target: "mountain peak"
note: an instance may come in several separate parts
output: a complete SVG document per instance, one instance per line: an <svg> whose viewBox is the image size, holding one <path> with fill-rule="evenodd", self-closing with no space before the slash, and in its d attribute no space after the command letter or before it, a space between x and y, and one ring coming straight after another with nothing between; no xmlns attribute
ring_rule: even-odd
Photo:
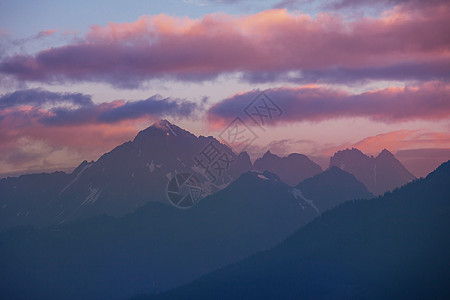
<svg viewBox="0 0 450 300"><path fill-rule="evenodd" d="M326 170L323 172L327 172L333 174L340 174L347 173L345 174L349 173L336 166L331 166Z"/></svg>
<svg viewBox="0 0 450 300"><path fill-rule="evenodd" d="M152 124L151 127L153 127L163 129L169 130L171 126L174 126L170 122L165 119L162 119Z"/></svg>
<svg viewBox="0 0 450 300"><path fill-rule="evenodd" d="M336 152L333 156L333 157L346 156L354 156L365 157L369 157L360 150L356 148L348 148L344 150L340 150Z"/></svg>
<svg viewBox="0 0 450 300"><path fill-rule="evenodd" d="M150 126L143 130L139 132L137 136L135 137L134 142L145 140L150 136L154 137L155 136L163 137L168 136L178 136L189 135L194 136L190 132L186 131L164 119L158 121L154 123Z"/></svg>
<svg viewBox="0 0 450 300"><path fill-rule="evenodd" d="M330 160L330 166L336 166L344 170L353 174L360 181L364 183L371 192L378 195L407 183L415 178L395 157L392 153L385 149L376 157L368 156L356 148L352 148L337 152Z"/></svg>
<svg viewBox="0 0 450 300"><path fill-rule="evenodd" d="M267 150L265 154L262 156L264 157L277 156L270 151L271 150Z"/></svg>
<svg viewBox="0 0 450 300"><path fill-rule="evenodd" d="M253 170L268 171L273 173L280 177L282 181L283 181L290 185L295 185L307 178L316 175L322 171L321 167L313 162L303 154L291 154L286 157L280 157L268 151L260 158L258 158L253 165Z"/></svg>
<svg viewBox="0 0 450 300"><path fill-rule="evenodd" d="M243 158L248 159L246 158L250 159L250 158L247 152L245 151L241 152L238 156L239 158Z"/></svg>
<svg viewBox="0 0 450 300"><path fill-rule="evenodd" d="M389 151L387 149L383 149L379 154L378 157L390 158L394 158L394 155Z"/></svg>

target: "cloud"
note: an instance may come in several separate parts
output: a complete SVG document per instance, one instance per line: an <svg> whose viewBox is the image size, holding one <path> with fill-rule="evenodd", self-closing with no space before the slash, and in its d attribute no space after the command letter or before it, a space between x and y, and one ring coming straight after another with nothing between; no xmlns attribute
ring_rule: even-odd
<svg viewBox="0 0 450 300"><path fill-rule="evenodd" d="M300 84L311 83L330 83L337 84L360 83L368 82L371 80L402 81L406 79L410 80L421 81L441 80L447 82L450 78L450 60L444 59L441 60L438 59L426 62L418 62L396 63L386 66L353 68L331 67L327 69L312 69L299 72L247 72L242 77L247 81L253 83L280 82L287 82Z"/></svg>
<svg viewBox="0 0 450 300"><path fill-rule="evenodd" d="M49 169L59 166L66 168L77 164L84 159L97 159L99 155L124 142L134 137L139 129L160 118L178 119L190 118L192 114L202 109L200 105L186 100L166 98L156 95L143 100L133 101L118 100L99 104L94 103L89 95L74 93L58 93L40 89L30 89L18 91L0 96L0 169L10 172L22 168Z"/></svg>
<svg viewBox="0 0 450 300"><path fill-rule="evenodd" d="M301 75L296 80L303 82L351 82L374 79L423 80L449 80L450 57L448 51L450 45L448 20L450 16L450 5L437 3L420 9L399 6L385 12L378 18L361 17L350 21L335 13L319 13L315 18L298 12L276 9L239 17L225 14L211 14L199 19L169 17L165 15L145 16L132 23L110 23L106 26L93 26L83 39L66 45L47 49L33 55L20 54L3 58L0 62L0 73L25 81L54 82L89 81L106 82L118 87L135 88L147 80L158 79L173 79L187 81L201 81L213 79L222 74L239 73L248 80L269 82L295 72Z"/></svg>
<svg viewBox="0 0 450 300"><path fill-rule="evenodd" d="M441 4L448 0L430 0L426 1L418 0L333 0L321 1L291 0L282 0L274 5L273 8L278 8L299 9L305 5L310 4L313 2L319 3L320 7L325 10L339 10L346 9L369 8L389 8L397 6L401 6L420 7Z"/></svg>
<svg viewBox="0 0 450 300"><path fill-rule="evenodd" d="M124 120L141 118L149 114L149 113L163 117L169 115L173 117L186 117L190 115L199 108L197 104L193 102L183 101L173 101L167 97L163 99L159 96L153 96L145 100L130 102L120 106L115 107L115 108L103 111L99 116L98 120L105 122L115 122Z"/></svg>
<svg viewBox="0 0 450 300"><path fill-rule="evenodd" d="M421 130L398 130L392 132L384 133L366 138L354 144L353 146L363 151L363 152L373 154L381 152L385 148L389 149L392 152L408 149L424 149L450 148L450 134L445 132L433 132Z"/></svg>
<svg viewBox="0 0 450 300"><path fill-rule="evenodd" d="M211 4L233 4L249 1L247 0L183 0L184 3L193 4L199 6L205 6Z"/></svg>
<svg viewBox="0 0 450 300"><path fill-rule="evenodd" d="M448 119L450 115L450 85L438 82L430 82L417 86L408 86L401 88L388 88L357 94L352 94L343 90L333 89L317 86L309 86L297 88L284 87L271 89L264 91L268 96L283 109L284 113L281 117L272 119L270 125L275 125L282 123L310 121L315 122L332 119L361 117L388 123L415 120L437 120ZM208 111L208 120L211 125L226 124L239 115L245 119L244 109L261 92L258 90L234 95L212 106ZM262 113L264 108L260 108ZM247 121L252 122L247 117ZM266 121L271 121L266 117Z"/></svg>
<svg viewBox="0 0 450 300"><path fill-rule="evenodd" d="M47 126L71 125L103 123L113 123L125 120L136 120L145 117L161 118L161 117L184 118L190 117L192 113L200 109L200 106L196 103L181 99L162 98L161 96L155 95L145 100L131 101L118 100L110 102L98 104L94 104L90 96L78 93L58 93L40 89L29 89L27 90L22 90L0 96L0 116L4 122L11 119L17 120L37 122Z"/></svg>
<svg viewBox="0 0 450 300"><path fill-rule="evenodd" d="M41 89L28 89L26 90L21 90L11 93L0 96L0 110L8 108L21 106L26 105L30 105L36 107L41 107L46 104L54 105L63 103L84 106L92 106L93 104L90 95L85 95L78 93L60 93L52 92Z"/></svg>
<svg viewBox="0 0 450 300"><path fill-rule="evenodd" d="M331 1L324 6L327 8L336 9L340 9L362 7L390 7L398 5L407 5L416 7L420 7L439 4L441 3L445 3L446 0L429 0L425 1L419 0L337 0L335 1Z"/></svg>

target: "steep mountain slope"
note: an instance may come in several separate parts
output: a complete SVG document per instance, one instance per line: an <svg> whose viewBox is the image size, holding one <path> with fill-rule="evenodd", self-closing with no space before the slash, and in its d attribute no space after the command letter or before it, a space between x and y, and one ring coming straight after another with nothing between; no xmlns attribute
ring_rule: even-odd
<svg viewBox="0 0 450 300"><path fill-rule="evenodd" d="M279 176L281 180L293 186L305 179L316 175L322 171L321 167L312 161L305 155L294 153L286 157L280 157L268 151L262 156L255 161L253 165L253 170L266 171L271 172Z"/></svg>
<svg viewBox="0 0 450 300"><path fill-rule="evenodd" d="M0 234L0 294L13 299L123 299L139 293L162 291L190 281L202 275L259 251L273 247L303 225L318 216L316 210L307 202L293 194L291 187L280 181L275 174L254 172L244 174L226 188L204 199L189 210L181 210L162 203L152 202L122 218L103 216L39 230L28 227L16 228Z"/></svg>
<svg viewBox="0 0 450 300"><path fill-rule="evenodd" d="M46 207L51 203L52 199L57 199L60 189L76 177L79 171L78 167L72 174L68 174L61 172L24 175L14 178L0 179L0 230L10 227L25 224L38 224L41 217L45 212Z"/></svg>
<svg viewBox="0 0 450 300"><path fill-rule="evenodd" d="M367 189L364 184L358 181L353 175L333 166L321 173L313 177L305 179L305 180L297 185L296 188L306 199L313 199L313 203L321 212L334 207L348 200L361 199L366 199L374 197Z"/></svg>
<svg viewBox="0 0 450 300"><path fill-rule="evenodd" d="M84 162L71 174L60 173L28 175L0 180L0 231L18 224L30 224L42 227L67 222L104 213L113 216L122 216L151 201L166 202L166 187L170 178L178 173L184 172L195 174L203 185L202 189L205 195L212 193L224 187L243 173L251 169L251 161L246 153L237 156L227 147L211 137L198 137L164 120L140 132L135 139L117 147L99 158L96 162ZM215 156L215 162L209 162L209 172L204 172L213 153Z"/></svg>
<svg viewBox="0 0 450 300"><path fill-rule="evenodd" d="M141 299L320 299L448 299L450 295L450 239L450 160L424 179L417 180L379 198L346 203L326 213L295 233L281 244L268 251L262 252L249 258L210 274L190 284L162 295L150 297L137 297Z"/></svg>
<svg viewBox="0 0 450 300"><path fill-rule="evenodd" d="M364 183L370 192L379 195L398 187L416 178L415 176L408 171L389 151L385 149L376 157L370 157L361 152L360 150L354 148L336 152L330 160L330 166L336 166L354 175L360 181Z"/></svg>

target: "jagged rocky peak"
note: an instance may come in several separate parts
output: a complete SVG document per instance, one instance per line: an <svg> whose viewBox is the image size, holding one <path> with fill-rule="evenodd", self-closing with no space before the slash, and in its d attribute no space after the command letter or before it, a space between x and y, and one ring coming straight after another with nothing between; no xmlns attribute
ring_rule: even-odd
<svg viewBox="0 0 450 300"><path fill-rule="evenodd" d="M149 137L153 138L160 137L174 137L187 136L196 137L188 131L182 129L179 127L164 119L165 120L160 120L152 124L152 125L138 133L133 142L141 142L148 139Z"/></svg>
<svg viewBox="0 0 450 300"><path fill-rule="evenodd" d="M330 166L336 166L344 170L353 174L360 181L364 183L371 192L378 195L407 183L415 178L395 157L393 154L386 149L384 149L375 157L367 155L355 148L337 151L330 160Z"/></svg>
<svg viewBox="0 0 450 300"><path fill-rule="evenodd" d="M246 159L248 158L249 160L250 158L247 152L245 151L244 151L239 154L239 158Z"/></svg>
<svg viewBox="0 0 450 300"><path fill-rule="evenodd" d="M383 157L381 158L393 158L395 159L394 155L389 151L387 149L383 149L379 154L377 157L379 158Z"/></svg>
<svg viewBox="0 0 450 300"><path fill-rule="evenodd" d="M263 158L275 157L279 157L278 156L274 154L269 150L267 150L265 154L264 153Z"/></svg>
<svg viewBox="0 0 450 300"><path fill-rule="evenodd" d="M338 151L332 156L332 160L334 158L347 158L351 157L363 159L368 158L370 157L368 156L358 149L356 148L346 148L348 149Z"/></svg>
<svg viewBox="0 0 450 300"><path fill-rule="evenodd" d="M307 178L322 172L321 167L313 162L305 155L293 153L285 157L280 157L272 153L268 150L262 157L257 159L253 165L253 169L261 171L269 171L279 176L281 180L291 185L295 185Z"/></svg>
<svg viewBox="0 0 450 300"><path fill-rule="evenodd" d="M167 120L166 119L162 119L152 124L151 127L153 127L161 129L166 130L166 131L172 129L169 127L171 127L175 126Z"/></svg>

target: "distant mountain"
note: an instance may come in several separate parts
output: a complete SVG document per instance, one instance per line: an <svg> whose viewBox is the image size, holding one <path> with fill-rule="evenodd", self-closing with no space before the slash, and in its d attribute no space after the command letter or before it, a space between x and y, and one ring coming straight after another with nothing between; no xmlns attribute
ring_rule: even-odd
<svg viewBox="0 0 450 300"><path fill-rule="evenodd" d="M122 216L151 201L167 202L166 189L168 182L175 174L185 172L196 175L200 182L205 196L221 189L245 172L251 170L251 162L246 152L237 156L227 147L212 137L198 137L163 119L140 132L133 141L126 142L100 157L96 162L84 162L70 174L61 173L25 175L17 178L0 179L0 231L16 225L31 224L39 227L63 223L104 213L113 216Z"/></svg>
<svg viewBox="0 0 450 300"><path fill-rule="evenodd" d="M295 233L279 245L269 251L265 251L203 277L190 284L161 295L136 297L136 299L450 299L450 254L450 160L424 179L417 180L379 198L346 203L326 213Z"/></svg>
<svg viewBox="0 0 450 300"><path fill-rule="evenodd" d="M268 171L278 175L281 180L292 186L296 185L305 179L318 174L322 171L321 167L312 161L305 155L295 153L291 154L286 157L280 157L268 151L262 156L255 161L253 165L253 170Z"/></svg>
<svg viewBox="0 0 450 300"><path fill-rule="evenodd" d="M347 200L372 196L367 189L351 175L335 167L304 181L296 187L291 187L284 183L274 173L253 171L245 173L224 189L204 199L189 210L181 210L162 203L152 202L124 217L118 219L104 215L38 230L30 227L15 228L0 234L0 265L4 271L0 273L0 294L14 298L77 299L123 299L139 293L163 291L189 282L200 276L262 250L269 249L318 216L326 210Z"/></svg>
<svg viewBox="0 0 450 300"><path fill-rule="evenodd" d="M359 182L353 175L342 170L334 166L313 177L305 179L305 180L296 186L296 190L300 191L305 198L312 199L314 204L321 212L334 207L348 200L361 199L367 199L375 196L369 192L363 183Z"/></svg>
<svg viewBox="0 0 450 300"><path fill-rule="evenodd" d="M268 249L279 243L299 228L319 215L314 207L293 192L293 188L280 181L276 175L267 172L261 173L253 171L244 174L224 189L204 199L191 209L181 210L163 203L151 202L133 213L118 219L105 215L39 230L29 227L18 227L0 234L0 295L10 299L123 299L140 293L162 291L191 281L200 276L262 250Z"/></svg>
<svg viewBox="0 0 450 300"><path fill-rule="evenodd" d="M336 166L354 175L357 179L365 184L369 191L377 195L379 195L391 190L415 179L415 176L408 171L394 156L394 155L385 149L376 157L370 157L361 152L360 150L354 148L338 151L330 160L330 166Z"/></svg>

